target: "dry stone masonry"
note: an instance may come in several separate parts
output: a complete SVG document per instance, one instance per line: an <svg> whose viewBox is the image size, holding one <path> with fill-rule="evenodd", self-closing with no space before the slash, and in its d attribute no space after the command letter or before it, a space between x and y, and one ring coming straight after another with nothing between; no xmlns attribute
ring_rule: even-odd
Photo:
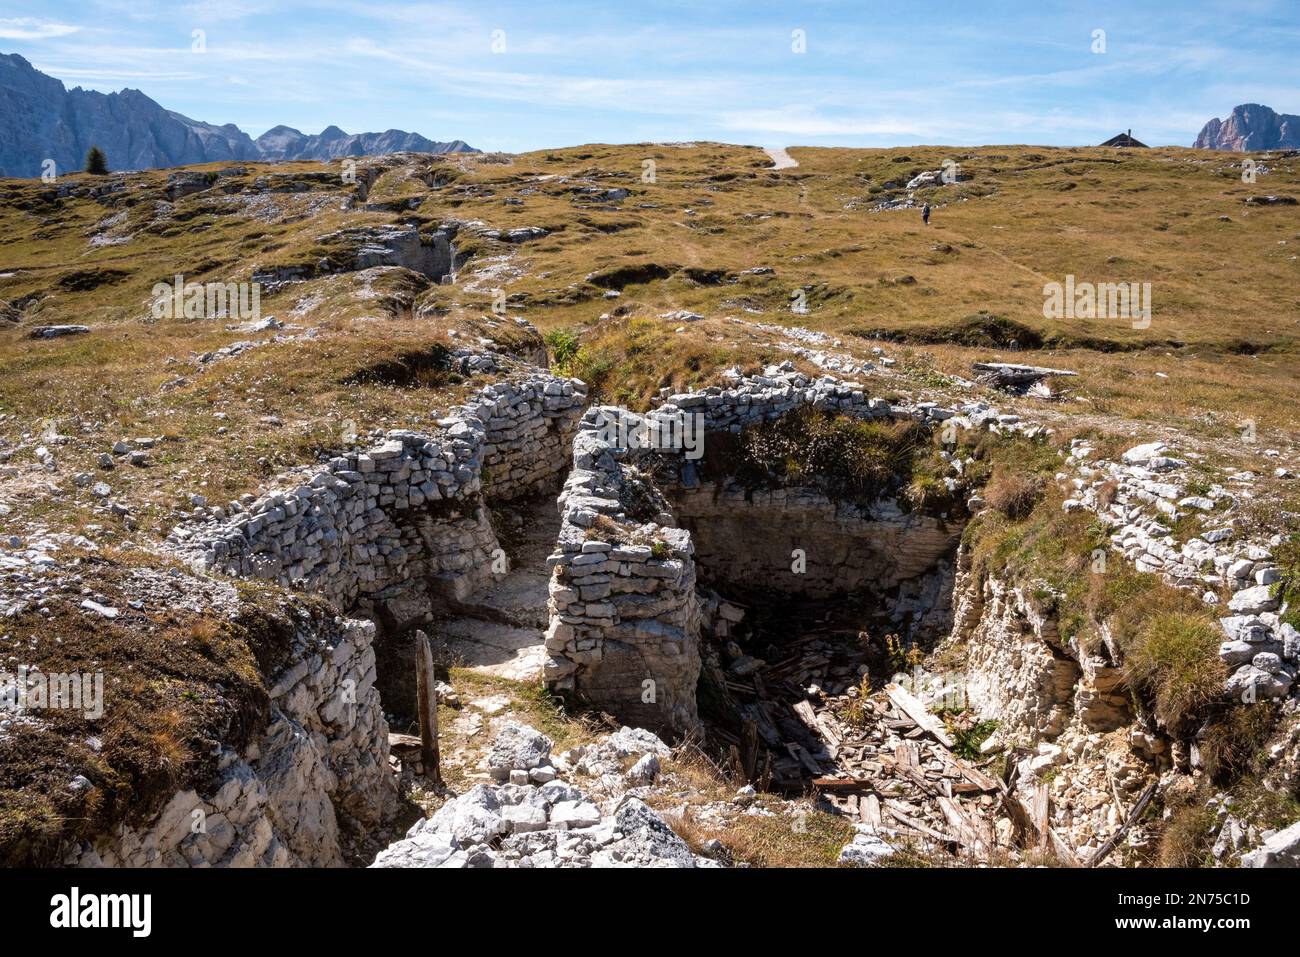
<svg viewBox="0 0 1300 957"><path fill-rule="evenodd" d="M463 598L490 577L498 544L483 501L510 499L540 491L557 480L566 462L564 453L585 401L585 385L536 370L488 386L430 433L390 430L376 446L334 457L326 465L293 476L296 484L206 511L204 517L179 527L168 538L168 545L200 567L239 577L256 578L322 594L342 609L384 600L414 582L435 582L452 597Z"/></svg>
<svg viewBox="0 0 1300 957"><path fill-rule="evenodd" d="M807 407L861 417L905 416L936 423L955 414L930 403L895 408L883 399L869 397L861 384L824 377L812 380L786 363L749 378L732 372L732 385L672 396L643 418L609 406L589 410L574 439L574 465L560 497L562 524L553 563L545 676L549 685L646 727L683 732L697 725L695 690L699 677L701 613L696 587L699 542L689 529L678 528L678 512L701 528L718 521L718 535L708 534L708 557L725 575L729 566L737 578L760 570L747 566L753 555L728 537L743 531L740 542L750 539L755 518L744 510L771 507L768 525L799 521L798 509L806 510L807 525L830 522L806 540L826 546L812 589L821 594L871 580L874 586L888 587L921 572L955 544L960 529L940 531L934 521L905 515L883 503L871 512L840 508L816 493L795 489L777 490L755 504L739 488L703 493L688 440L667 448L628 435L679 436L700 435L741 429ZM856 545L869 538L875 546L863 564L855 565ZM766 563L782 548L788 568L790 540L773 538ZM897 546L915 534L917 554L900 560ZM857 534L857 541L829 543L844 530ZM772 568L764 567L761 580L770 585ZM781 508L796 506L793 517Z"/></svg>
<svg viewBox="0 0 1300 957"><path fill-rule="evenodd" d="M1272 559L1272 550L1282 543L1280 536L1255 541L1243 534L1241 507L1249 500L1256 475L1240 472L1227 476L1226 484L1212 483L1208 488L1192 490L1192 462L1174 454L1162 443L1146 443L1126 450L1119 462L1097 461L1088 443L1076 440L1067 463L1076 474L1059 476L1076 490L1064 507L1095 511L1111 530L1110 543L1141 571L1159 574L1172 585L1197 591L1209 606L1220 605L1219 589L1232 593L1220 622L1225 638L1219 655L1231 671L1225 690L1239 700L1285 698L1293 687L1300 662L1300 632L1279 617L1285 612L1271 587L1282 578L1282 570ZM1200 530L1183 542L1171 532L1171 525L1193 515Z"/></svg>

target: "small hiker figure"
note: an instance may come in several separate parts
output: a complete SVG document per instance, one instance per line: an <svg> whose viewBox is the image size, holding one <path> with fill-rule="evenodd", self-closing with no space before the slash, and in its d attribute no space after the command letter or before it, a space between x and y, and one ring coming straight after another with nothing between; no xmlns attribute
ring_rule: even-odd
<svg viewBox="0 0 1300 957"><path fill-rule="evenodd" d="M931 210L931 208L927 202L922 208L922 216L924 224L928 226Z"/></svg>

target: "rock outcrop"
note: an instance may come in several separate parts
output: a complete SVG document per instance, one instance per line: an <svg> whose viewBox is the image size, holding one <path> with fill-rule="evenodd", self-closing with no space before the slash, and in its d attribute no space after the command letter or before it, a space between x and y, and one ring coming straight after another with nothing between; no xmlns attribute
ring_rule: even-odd
<svg viewBox="0 0 1300 957"><path fill-rule="evenodd" d="M1275 149L1300 149L1300 116L1289 114L1279 114L1267 106L1256 104L1244 104L1235 107L1225 120L1215 118L1206 123L1196 138L1194 148L1241 152L1248 152Z"/></svg>
<svg viewBox="0 0 1300 957"><path fill-rule="evenodd" d="M316 615L301 618L290 660L271 678L269 721L260 736L239 752L222 747L216 778L202 788L177 792L151 820L140 826L119 825L115 832L70 848L63 863L75 866L147 867L152 866L342 866L345 862L340 836L341 824L371 828L389 819L396 810L398 788L388 766L388 729L375 685L374 626L367 622Z"/></svg>

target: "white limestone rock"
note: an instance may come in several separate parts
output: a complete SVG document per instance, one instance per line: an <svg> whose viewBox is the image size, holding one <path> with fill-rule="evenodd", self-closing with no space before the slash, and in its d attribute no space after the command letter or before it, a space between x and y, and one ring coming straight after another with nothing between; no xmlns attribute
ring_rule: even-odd
<svg viewBox="0 0 1300 957"><path fill-rule="evenodd" d="M1300 822L1297 822L1265 839L1263 844L1241 856L1241 866L1252 868L1291 868L1300 867Z"/></svg>
<svg viewBox="0 0 1300 957"><path fill-rule="evenodd" d="M532 728L516 722L508 722L497 737L487 758L489 772L496 781L510 780L511 771L520 770L527 772L548 762L553 742L549 738Z"/></svg>

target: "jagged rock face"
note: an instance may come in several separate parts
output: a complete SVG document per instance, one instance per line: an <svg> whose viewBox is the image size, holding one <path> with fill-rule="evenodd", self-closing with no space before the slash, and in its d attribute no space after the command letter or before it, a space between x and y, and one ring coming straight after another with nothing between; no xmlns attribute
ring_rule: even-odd
<svg viewBox="0 0 1300 957"><path fill-rule="evenodd" d="M1037 614L1020 592L995 579L975 583L963 574L958 599L957 620L971 629L953 637L966 640L966 693L972 706L981 714L996 716L1008 734L1032 741L1059 737L1071 718L1071 701L1081 673L1080 665L1056 646L1055 620Z"/></svg>
<svg viewBox="0 0 1300 957"><path fill-rule="evenodd" d="M375 684L374 626L367 622L317 615L311 626L300 630L290 661L272 677L269 721L263 733L241 752L222 750L218 775L202 789L178 792L150 822L137 828L121 824L115 833L70 848L63 861L72 866L341 866L340 822L370 828L392 817L397 807L396 783L388 768L388 730Z"/></svg>
<svg viewBox="0 0 1300 957"><path fill-rule="evenodd" d="M1267 106L1256 104L1237 105L1225 121L1214 117L1203 127L1194 144L1195 148L1242 152L1276 149L1300 148L1300 116L1289 114L1279 114Z"/></svg>
<svg viewBox="0 0 1300 957"><path fill-rule="evenodd" d="M383 155L400 152L444 153L475 152L463 141L438 142L430 140L417 133L395 130L378 133L348 134L336 126L329 126L318 135L308 135L290 127L280 125L257 137L256 144L263 160L325 160L352 156Z"/></svg>
<svg viewBox="0 0 1300 957"><path fill-rule="evenodd" d="M9 176L40 176L44 159L53 159L58 173L80 170L89 147L97 144L106 154L110 169L138 169L228 160L253 160L261 155L253 140L233 125L217 126L196 121L165 109L139 91L128 89L110 95L78 88L66 91L62 83L37 71L22 56L0 54L0 168Z"/></svg>
<svg viewBox="0 0 1300 957"><path fill-rule="evenodd" d="M960 568L955 587L953 641L963 643L966 650L965 681L970 704L983 715L999 719L1004 737L1031 743L1056 738L1073 722L1090 732L1108 732L1125 726L1134 719L1120 669L1102 651L1092 653L1080 648L1078 642L1061 640L1054 609L1040 607L1024 589L994 577L980 580L967 568ZM959 554L959 566L969 565L965 552Z"/></svg>
<svg viewBox="0 0 1300 957"><path fill-rule="evenodd" d="M286 127L276 127L255 141L233 124L216 125L194 120L164 108L140 91L129 89L109 94L75 88L68 91L61 82L38 71L22 56L0 54L0 171L9 176L34 177L41 175L43 161L52 158L59 174L80 170L90 146L99 146L106 155L110 170L143 169L233 160L288 159L325 159L406 151L438 153L474 151L461 141L435 142L414 133L392 130L382 133L347 134L333 126L316 136L308 136Z"/></svg>

